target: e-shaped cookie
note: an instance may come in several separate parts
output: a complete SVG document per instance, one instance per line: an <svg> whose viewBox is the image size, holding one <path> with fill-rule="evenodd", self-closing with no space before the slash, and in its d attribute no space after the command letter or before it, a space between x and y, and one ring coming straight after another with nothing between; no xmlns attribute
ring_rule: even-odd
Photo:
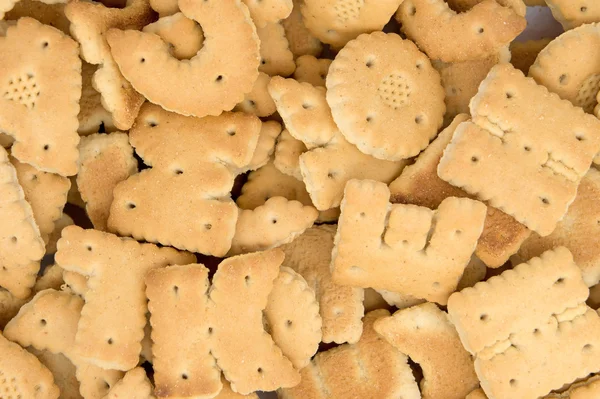
<svg viewBox="0 0 600 399"><path fill-rule="evenodd" d="M185 115L201 117L208 115L218 115L225 110L230 110L244 98L244 94L250 92L257 77L260 60L258 35L245 5L238 0L203 1L187 0L179 0L179 7L184 15L200 24L206 38L203 48L195 56L188 60L179 61L169 53L169 46L158 35L131 30L110 29L105 35L111 48L111 52L122 73L135 89L153 103L161 105L165 109ZM223 24L227 24L228 35L222 35ZM171 89L164 90L165 85Z"/></svg>
<svg viewBox="0 0 600 399"><path fill-rule="evenodd" d="M95 230L84 230L73 225L63 230L63 235L58 244L58 250L55 257L57 264L67 271L74 271L88 277L88 289L85 295L85 304L82 310L75 341L76 353L96 366L126 371L137 365L141 349L140 343L144 335L147 307L144 291L144 278L148 271L171 264L189 263L195 259L194 255L177 251L172 248L160 248L151 244L139 244L135 240L122 238ZM114 284L115 279L120 280L121 284Z"/></svg>
<svg viewBox="0 0 600 399"><path fill-rule="evenodd" d="M573 105L583 108L587 113L592 113L597 103L596 97L600 89L600 24L587 24L568 31L553 40L540 52L529 70L529 76L534 78L537 83L546 87L549 91L557 94L563 99L570 101Z"/></svg>
<svg viewBox="0 0 600 399"><path fill-rule="evenodd" d="M10 341L0 333L0 350L2 354L0 358L0 390L8 397L14 395L14 397L48 399L58 399L60 394L59 390L53 380L53 376L47 368L41 364L39 360L32 354L28 352L17 344Z"/></svg>
<svg viewBox="0 0 600 399"><path fill-rule="evenodd" d="M129 143L128 134L120 132L116 132L108 134L93 134L82 138L79 145L79 170L77 176L77 186L85 205L87 214L96 229L106 231L110 208L113 201L113 190L115 186L137 172L137 163L133 153L133 149Z"/></svg>
<svg viewBox="0 0 600 399"><path fill-rule="evenodd" d="M291 268L304 277L308 284L314 291L319 303L319 308L322 321L322 340L326 343L334 342L340 344L347 342L353 344L358 342L363 331L362 318L364 314L363 301L363 289L336 284L333 280L330 272L331 254L334 247L334 239L337 227L330 225L320 225L309 229L291 243L285 245L281 248L286 254L283 265Z"/></svg>
<svg viewBox="0 0 600 399"><path fill-rule="evenodd" d="M332 258L331 268L334 281L339 284L397 292L445 305L448 298L454 291L475 249L477 241L482 231L486 214L486 206L480 202L465 198L450 197L441 202L437 210L411 205L389 204L390 191L384 183L367 180L351 180L346 185Z"/></svg>
<svg viewBox="0 0 600 399"><path fill-rule="evenodd" d="M406 164L404 160L398 162L382 160L363 153L345 139L338 129L326 100L326 90L320 87L315 87L307 83L300 83L292 79L273 77L269 86L269 91L290 134L305 144L308 150L299 157L299 164L303 180L314 204L317 209L323 211L339 206L342 199L344 187L347 181L353 178L360 179L372 179L388 183L398 175Z"/></svg>
<svg viewBox="0 0 600 399"><path fill-rule="evenodd" d="M539 85L509 64L502 64L494 67L480 86L479 92L470 102L472 122L465 122L458 126L438 165L438 176L444 180L512 216L518 221L542 236L549 235L567 211L568 206L574 200L579 183L589 168L593 158L600 150L600 121Z"/></svg>
<svg viewBox="0 0 600 399"><path fill-rule="evenodd" d="M437 172L438 165L445 149L452 139L454 133L460 124L468 120L468 115L459 114L417 158L414 164L407 166L398 178L389 185L393 203L411 204L428 207L435 210L446 197L468 197L467 193L439 178ZM496 268L504 265L511 255L515 254L523 242L532 232L509 215L489 205L482 235L478 241L475 255L491 268Z"/></svg>
<svg viewBox="0 0 600 399"><path fill-rule="evenodd" d="M34 219L32 208L25 198L23 189L19 183L15 167L11 164L8 154L4 148L0 147L0 201L0 246L0 286L8 290L10 294L22 299L28 298L35 283L40 266L40 261L44 255L45 246L38 227Z"/></svg>
<svg viewBox="0 0 600 399"><path fill-rule="evenodd" d="M563 27L566 30L572 29L585 24L600 22L600 5L596 1L582 0L545 0L550 9L554 17Z"/></svg>
<svg viewBox="0 0 600 399"><path fill-rule="evenodd" d="M540 255L544 252L558 246L566 246L571 252L575 262L581 270L584 282L590 287L600 282L600 249L597 243L600 230L600 172L592 167L582 180L578 188L576 197L563 218L557 225L556 229L548 236L542 237L534 233L521 245L518 254L520 258L526 260Z"/></svg>
<svg viewBox="0 0 600 399"><path fill-rule="evenodd" d="M597 332L600 327L600 318L596 312L585 305L588 290L569 251L563 247L557 248L490 279L452 295L448 302L449 315L456 327L464 347L475 356L475 368L483 389L490 399L510 397L540 397L564 385L599 371L600 339Z"/></svg>
<svg viewBox="0 0 600 399"><path fill-rule="evenodd" d="M399 35L375 32L362 35L348 43L337 55L331 65L326 79L327 93L327 101L336 124L345 138L362 152L380 159L396 161L412 157L425 148L441 126L445 110L444 93L439 74L432 66L428 58L409 40L403 40Z"/></svg>
<svg viewBox="0 0 600 399"><path fill-rule="evenodd" d="M526 19L512 8L503 6L494 0L483 0L464 13L455 13L444 0L405 0L400 6L396 14L396 18L401 25L402 32L419 46L430 58L447 62L454 62L485 58L499 52L502 47L507 45L526 28Z"/></svg>
<svg viewBox="0 0 600 399"><path fill-rule="evenodd" d="M306 27L304 23L300 8L303 3L303 0L293 0L293 9L289 16L281 22L281 23L284 28L287 39L289 43L290 50L293 54L295 58L305 55L319 56L323 50L323 45Z"/></svg>
<svg viewBox="0 0 600 399"><path fill-rule="evenodd" d="M398 311L391 316L378 319L374 325L374 330L399 351L405 354L420 365L424 375L421 385L422 399L464 399L466 395L480 384L476 374L470 354L463 348L455 328L449 319L447 314L441 310L433 303L425 303Z"/></svg>
<svg viewBox="0 0 600 399"><path fill-rule="evenodd" d="M313 0L305 0L300 7L305 25L309 32L324 43L330 44L335 49L340 49L361 34L382 30L404 0L386 0L382 1L370 0L329 0L325 1Z"/></svg>
<svg viewBox="0 0 600 399"><path fill-rule="evenodd" d="M0 66L0 79L3 83L0 93L0 130L10 135L15 141L11 150L12 155L21 162L30 164L43 171L68 176L76 174L79 136L77 130L79 125L77 117L81 92L81 64L76 41L54 28L42 24L32 18L21 18L16 26L8 28L6 36L0 38L0 56L4 60Z"/></svg>
<svg viewBox="0 0 600 399"><path fill-rule="evenodd" d="M201 118L189 117L169 112L156 105L147 103L142 108L135 124L129 134L130 143L145 162L152 167L130 177L115 187L108 223L109 229L123 235L210 255L224 256L230 248L238 216L238 208L230 198L230 193L236 174L251 164L261 129L261 122L256 116L242 113L229 113Z"/></svg>
<svg viewBox="0 0 600 399"><path fill-rule="evenodd" d="M396 349L377 334L373 327L374 323L379 319L391 315L387 310L379 309L366 314L364 320L364 329L359 341L353 344L345 344L317 354L308 366L301 370L302 379L299 385L292 388L282 389L278 392L280 399L314 399L337 398L392 399L402 398L407 399L417 399L421 397L418 386L414 378L406 356Z"/></svg>

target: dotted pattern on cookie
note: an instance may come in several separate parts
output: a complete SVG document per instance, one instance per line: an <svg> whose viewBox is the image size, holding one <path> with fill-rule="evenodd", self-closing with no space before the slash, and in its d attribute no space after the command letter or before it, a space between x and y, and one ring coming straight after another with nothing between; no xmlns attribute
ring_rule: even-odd
<svg viewBox="0 0 600 399"><path fill-rule="evenodd" d="M578 93L575 101L575 105L579 106L589 113L593 111L595 106L597 103L596 97L600 89L600 74L595 74L588 77L582 84Z"/></svg>
<svg viewBox="0 0 600 399"><path fill-rule="evenodd" d="M22 399L22 395L19 391L18 385L15 377L11 377L7 375L2 371L0 369L0 399Z"/></svg>
<svg viewBox="0 0 600 399"><path fill-rule="evenodd" d="M336 14L338 20L343 23L352 20L358 19L360 15L360 12L364 4L364 0L338 0L334 7Z"/></svg>
<svg viewBox="0 0 600 399"><path fill-rule="evenodd" d="M398 73L393 73L385 77L378 88L378 93L383 102L390 107L394 109L398 109L408 104L411 93L411 88L408 82L408 80Z"/></svg>
<svg viewBox="0 0 600 399"><path fill-rule="evenodd" d="M40 90L37 84L34 73L26 73L17 77L11 78L6 86L5 91L3 95L5 99L17 102L32 110L35 106L36 100L40 95Z"/></svg>

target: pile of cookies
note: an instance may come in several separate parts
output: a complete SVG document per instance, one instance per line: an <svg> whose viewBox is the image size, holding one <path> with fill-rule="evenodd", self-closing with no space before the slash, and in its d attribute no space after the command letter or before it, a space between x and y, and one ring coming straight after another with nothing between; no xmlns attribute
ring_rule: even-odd
<svg viewBox="0 0 600 399"><path fill-rule="evenodd" d="M600 396L600 209L600 2L585 0L73 0L0 0L0 399L280 398L285 399L595 399ZM530 6L546 7L566 31L558 37L523 42L516 38L527 28L526 12Z"/></svg>

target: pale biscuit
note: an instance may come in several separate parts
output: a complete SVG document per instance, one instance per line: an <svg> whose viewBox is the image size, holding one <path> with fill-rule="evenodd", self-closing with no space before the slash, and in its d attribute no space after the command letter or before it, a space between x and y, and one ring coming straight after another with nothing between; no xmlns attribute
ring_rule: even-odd
<svg viewBox="0 0 600 399"><path fill-rule="evenodd" d="M468 119L468 115L459 114L449 126L440 133L437 137L416 159L415 163L406 167L398 178L389 185L393 203L413 204L434 209L447 197L464 197L468 196L464 191L451 185L438 177L437 169L444 150L451 140L458 125ZM495 208L489 207L484 225L484 229L478 241L475 253L487 266L494 268L502 266L519 248L522 243L531 234L530 230L510 216Z"/></svg>
<svg viewBox="0 0 600 399"><path fill-rule="evenodd" d="M444 0L406 0L400 6L396 14L396 18L401 25L402 32L410 39L414 41L431 59L436 59L446 62L454 62L485 58L499 52L502 47L507 45L526 28L526 19L511 8L504 7L494 0L483 0L467 11L459 14L452 10Z"/></svg>
<svg viewBox="0 0 600 399"><path fill-rule="evenodd" d="M408 308L427 302L426 300L412 296L411 295L383 290L376 290L388 304L388 305L393 306L401 310L402 309Z"/></svg>
<svg viewBox="0 0 600 399"><path fill-rule="evenodd" d="M343 47L350 41L362 34L381 30L388 22L403 0L341 0L337 1L333 0L323 1L319 0L304 0L301 10L306 28L316 37L323 42L329 44L335 49L339 49Z"/></svg>
<svg viewBox="0 0 600 399"><path fill-rule="evenodd" d="M220 372L211 353L209 336L212 332L211 322L208 318L208 307L209 303L207 292L209 287L208 270L202 265L192 264L183 266L174 266L150 271L146 277L146 294L149 300L152 345L155 391L156 397L213 397L221 391ZM189 309L196 309L192 313Z"/></svg>
<svg viewBox="0 0 600 399"><path fill-rule="evenodd" d="M58 250L55 257L57 264L67 271L74 271L89 277L88 287L75 341L76 352L83 358L100 367L126 371L136 366L139 360L147 307L144 293L144 277L149 270L172 264L189 263L196 258L188 253L179 252L171 248L159 248L151 244L140 244L130 239L122 239L113 235L93 230L84 230L75 226L70 226L63 230L63 235L58 244ZM124 283L114 284L115 278Z"/></svg>
<svg viewBox="0 0 600 399"><path fill-rule="evenodd" d="M233 392L248 394L257 390L270 391L283 387L287 388L297 385L300 381L300 375L265 331L263 327L263 313L268 301L268 295L272 288L285 255L280 249L265 251L229 258L221 262L213 278L210 294L211 305L208 310L208 318L211 323L208 337L212 353L224 375L230 381ZM239 303L245 304L244 312L239 311ZM240 339L241 328L244 339Z"/></svg>
<svg viewBox="0 0 600 399"><path fill-rule="evenodd" d="M157 35L129 30L111 30L105 35L110 45L112 54L125 78L132 84L135 89L150 101L167 109L181 114L202 117L208 115L218 115L224 110L231 110L235 105L243 100L245 94L250 92L257 77L260 58L259 51L259 39L246 7L238 0L203 1L181 0L179 6L183 14L201 25L205 37L211 38L211 46L206 46L195 56L189 60L178 61L169 55L169 46ZM223 23L227 24L227 35L222 34ZM203 96L197 95L200 90Z"/></svg>
<svg viewBox="0 0 600 399"><path fill-rule="evenodd" d="M334 238L337 227L330 225L321 225L309 229L290 244L285 245L281 248L285 253L285 259L283 265L291 268L302 275L314 292L319 303L319 309L322 320L322 341L326 343L334 342L340 344L346 342L355 344L363 332L362 319L364 313L363 300L363 289L335 284L330 273L331 253L334 247Z"/></svg>
<svg viewBox="0 0 600 399"><path fill-rule="evenodd" d="M235 168L235 173L238 174L256 170L266 165L271 159L275 151L275 146L278 138L282 131L282 127L280 123L276 121L269 120L262 123L258 139L252 158L249 163L241 167Z"/></svg>
<svg viewBox="0 0 600 399"><path fill-rule="evenodd" d="M236 174L251 163L261 130L261 122L256 116L242 113L224 113L217 117L210 116L202 118L188 117L166 111L158 106L146 103L142 108L135 124L129 134L130 142L137 152L151 168L134 175L117 185L114 190L108 225L110 230L139 239L210 255L223 256L229 250L235 230L238 213L238 208L230 198L230 191Z"/></svg>
<svg viewBox="0 0 600 399"><path fill-rule="evenodd" d="M289 16L281 22L281 23L284 28L289 47L295 58L305 55L319 56L323 50L323 45L319 40L311 34L304 24L303 18L300 10L303 0L293 0L293 9Z"/></svg>
<svg viewBox="0 0 600 399"><path fill-rule="evenodd" d="M19 19L23 17L30 17L37 20L43 24L51 26L69 35L70 22L66 17L64 11L67 2L56 2L32 0L18 0L12 9L5 14L5 20L11 20L16 22Z"/></svg>
<svg viewBox="0 0 600 399"><path fill-rule="evenodd" d="M327 74L332 61L328 59L318 59L311 55L304 55L296 58L296 69L293 76L298 82L307 82L314 86L318 86L325 87Z"/></svg>
<svg viewBox="0 0 600 399"><path fill-rule="evenodd" d="M221 391L213 399L260 399L256 393L251 393L247 395L238 394L232 390L229 383L226 379L222 377L222 381L223 387Z"/></svg>
<svg viewBox="0 0 600 399"><path fill-rule="evenodd" d="M4 148L0 148L0 201L0 248L0 286L6 289L13 295L19 298L27 298L30 294L40 267L40 261L44 255L45 245L35 221L31 205L25 200L23 190L19 184L14 166L10 163L8 155Z"/></svg>
<svg viewBox="0 0 600 399"><path fill-rule="evenodd" d="M589 24L567 31L549 43L539 54L529 71L529 76L533 77L537 83L544 86L550 91L569 101L574 105L583 108L587 113L592 113L597 103L596 96L600 89L600 24Z"/></svg>
<svg viewBox="0 0 600 399"><path fill-rule="evenodd" d="M252 210L241 210L238 216L235 234L232 240L228 256L238 255L244 253L262 251L280 246L291 242L298 236L313 225L318 216L318 212L313 206L306 206L298 201L290 201L283 197L272 197L266 201L264 205L259 206Z"/></svg>
<svg viewBox="0 0 600 399"><path fill-rule="evenodd" d="M157 34L163 41L169 44L170 54L175 58L179 60L190 59L196 55L202 48L205 39L202 29L197 22L185 17L180 11L176 14L160 18L157 22L146 25L141 32Z"/></svg>
<svg viewBox="0 0 600 399"><path fill-rule="evenodd" d="M302 141L295 138L286 130L284 130L279 137L276 145L274 158L273 161L273 165L281 172L287 175L292 176L301 181L302 181L302 175L301 173L299 159L302 154L307 151L307 147Z"/></svg>
<svg viewBox="0 0 600 399"><path fill-rule="evenodd" d="M79 171L77 177L77 186L85 206L88 217L97 230L106 231L110 208L113 201L113 190L118 184L137 172L137 163L126 133L116 132L108 134L93 134L81 139L79 147L80 154L79 159Z"/></svg>
<svg viewBox="0 0 600 399"><path fill-rule="evenodd" d="M278 392L280 399L360 398L367 399L417 399L421 397L410 367L407 363L407 357L389 344L374 331L373 325L376 320L390 315L387 310L380 309L366 314L364 321L364 331L358 342L354 344L346 344L317 354L308 366L301 370L302 378L300 384L290 389L283 389Z"/></svg>
<svg viewBox="0 0 600 399"><path fill-rule="evenodd" d="M63 279L65 284L62 288L63 290L71 292L84 298L86 293L88 289L87 285L88 277L76 272L69 271L63 270Z"/></svg>
<svg viewBox="0 0 600 399"><path fill-rule="evenodd" d="M148 378L144 369L140 367L137 367L127 372L123 378L113 386L107 395L102 399L120 399L124 398L131 399L156 399L153 393L153 388L152 384Z"/></svg>
<svg viewBox="0 0 600 399"><path fill-rule="evenodd" d="M98 133L102 127L108 132L117 130L112 120L112 115L103 107L100 93L94 89L92 82L93 76L97 70L97 66L84 62L82 64L82 94L79 105L80 109L78 117L79 121L78 133L83 136L94 133Z"/></svg>
<svg viewBox="0 0 600 399"><path fill-rule="evenodd" d="M76 42L61 32L30 18L21 18L15 27L9 28L5 37L0 37L0 54L3 59L0 69L0 81L4 82L0 104L0 130L8 133L16 140L11 149L11 154L21 162L28 163L43 171L67 176L76 174L78 153L77 146L79 141L77 116L79 109L78 103L81 95L81 63Z"/></svg>
<svg viewBox="0 0 600 399"><path fill-rule="evenodd" d="M269 198L279 196L284 197L290 200L295 200L300 202L306 206L313 206L312 201L303 182L291 176L282 173L274 166L273 162L269 162L264 166L250 173L247 181L242 188L241 194L236 200L238 206L242 209L253 209L264 204ZM337 220L339 216L339 208L333 208L325 211L319 211L318 222L331 222Z"/></svg>
<svg viewBox="0 0 600 399"><path fill-rule="evenodd" d="M596 375L577 383L573 384L567 391L559 393L554 393L544 397L544 399L592 399L600 396L600 376L596 374Z"/></svg>
<svg viewBox="0 0 600 399"><path fill-rule="evenodd" d="M538 55L553 39L548 38L537 39L539 40L517 41L512 41L509 48L511 57L510 61L513 66L522 71L526 76L529 72L530 68L535 62Z"/></svg>
<svg viewBox="0 0 600 399"><path fill-rule="evenodd" d="M58 175L38 170L34 167L28 164L22 163L11 157L11 162L15 168L19 183L23 190L25 198L32 208L34 219L39 229L41 236L45 243L48 243L50 234L54 231L56 221L60 219L63 213L63 209L67 201L67 195L70 188L70 182L68 178Z"/></svg>
<svg viewBox="0 0 600 399"><path fill-rule="evenodd" d="M319 304L315 297L315 292L308 285L306 280L292 269L288 267L281 267L279 274L273 283L273 288L270 292L264 314L268 330L275 344L281 349L283 354L290 360L295 368L299 370L307 366L317 351L322 338L322 321L319 311Z"/></svg>
<svg viewBox="0 0 600 399"><path fill-rule="evenodd" d="M8 291L6 289L0 288L0 330L4 330L5 325L13 318L16 316L19 310L22 306L28 302L29 298L18 298L13 295Z"/></svg>
<svg viewBox="0 0 600 399"><path fill-rule="evenodd" d="M152 9L158 13L161 18L173 15L179 12L179 6L177 0L149 0L150 5Z"/></svg>
<svg viewBox="0 0 600 399"><path fill-rule="evenodd" d="M600 149L600 121L552 93L508 64L502 64L494 67L482 83L479 92L471 101L470 107L473 122L466 122L459 125L438 166L438 176L508 214L542 236L549 235L566 212L569 205L575 197L578 184L588 170L592 160Z"/></svg>
<svg viewBox="0 0 600 399"><path fill-rule="evenodd" d="M384 338L387 342L419 364L423 371L423 379L420 384L423 399L464 399L466 395L479 385L479 383L470 354L462 347L459 337L447 314L439 309L435 304L426 303L421 305L398 311L391 316L378 319L374 325L375 331Z"/></svg>
<svg viewBox="0 0 600 399"><path fill-rule="evenodd" d="M60 266L52 264L45 267L42 275L38 277L33 289L34 293L49 289L60 290L61 286L64 284L63 275L64 270Z"/></svg>
<svg viewBox="0 0 600 399"><path fill-rule="evenodd" d="M464 198L451 197L443 200L436 211L412 205L389 204L390 191L385 184L368 180L350 180L346 186L332 258L332 273L334 281L340 284L362 287L368 287L406 294L444 304L455 289L470 259L482 230L486 214L486 206L480 202Z"/></svg>
<svg viewBox="0 0 600 399"><path fill-rule="evenodd" d="M269 86L269 90L290 134L295 138L303 141L309 150L300 156L299 162L302 177L314 205L319 210L323 211L339 206L343 196L343 188L349 179L372 179L388 183L397 177L406 164L405 160L396 162L383 160L364 154L346 140L338 130L326 100L325 90L306 83L299 83L292 79L273 77Z"/></svg>
<svg viewBox="0 0 600 399"><path fill-rule="evenodd" d="M239 103L234 107L234 111L250 113L260 117L266 117L270 116L276 112L275 104L268 92L268 85L270 81L270 76L262 72L261 71L251 91L244 96L244 100Z"/></svg>
<svg viewBox="0 0 600 399"><path fill-rule="evenodd" d="M455 11L460 13L468 11L472 8L477 4L482 2L482 0L448 0L447 2L450 8ZM524 17L526 13L526 5L523 0L497 0L497 3L505 7L509 7L513 9L517 14Z"/></svg>
<svg viewBox="0 0 600 399"><path fill-rule="evenodd" d="M287 18L290 14L294 5L292 0L262 0L258 1L254 0L242 0L243 2L248 8L253 21L257 28L261 28L270 23L276 23L283 19Z"/></svg>
<svg viewBox="0 0 600 399"><path fill-rule="evenodd" d="M93 87L102 94L101 102L105 109L111 112L114 124L117 128L125 130L130 128L144 100L143 96L136 92L130 83L123 77L114 60L105 34L110 28L127 29L140 29L155 19L154 14L147 0L135 0L127 3L124 8L109 8L100 3L77 0L69 3L65 9L65 14L71 22L71 34L81 43L81 54L83 59L89 63L101 65L93 77Z"/></svg>
<svg viewBox="0 0 600 399"><path fill-rule="evenodd" d="M444 117L444 126L448 126L457 115L463 113L469 113L469 103L472 97L476 95L480 84L486 77L492 67L499 63L507 62L512 58L507 47L503 47L499 54L495 54L483 59L471 60L459 62L447 63L440 61L433 61L432 65L440 74L442 85L445 91L445 97L446 111Z"/></svg>
<svg viewBox="0 0 600 399"><path fill-rule="evenodd" d="M36 356L40 362L42 364L52 373L55 383L59 389L61 399L86 399L81 396L79 390L80 385L76 377L76 369L72 362L60 352L55 354L46 350L38 350L32 347L28 347L26 350Z"/></svg>
<svg viewBox="0 0 600 399"><path fill-rule="evenodd" d="M567 30L575 28L583 24L598 22L600 21L600 4L594 1L580 0L545 0L550 9L555 19L560 22L564 29Z"/></svg>
<svg viewBox="0 0 600 399"><path fill-rule="evenodd" d="M477 353L509 338L511 334L520 331L529 332L547 322L549 318L574 308L585 301L588 295L588 289L581 277L581 272L573 260L571 253L565 247L558 247L511 269L486 281L452 295L448 302L449 314L459 333L464 347L473 354Z"/></svg>
<svg viewBox="0 0 600 399"><path fill-rule="evenodd" d="M361 151L380 159L396 161L415 156L426 147L442 124L445 111L444 92L439 75L427 58L411 41L402 39L399 35L376 32L369 34L365 34L350 42L339 52L329 69L326 82L327 88L327 102L331 108L332 116L344 137ZM403 126L400 133L398 126Z"/></svg>
<svg viewBox="0 0 600 399"><path fill-rule="evenodd" d="M271 76L288 76L292 74L296 67L293 55L289 48L289 44L287 40L283 26L279 23L269 23L263 27L257 28L257 32L260 42L260 55L261 59L259 71Z"/></svg>
<svg viewBox="0 0 600 399"><path fill-rule="evenodd" d="M58 399L60 393L59 389L54 383L53 377L49 370L44 366L40 362L33 354L29 353L18 345L8 340L0 332L0 348L2 355L0 358L0 389L4 394L8 393L25 398L54 399Z"/></svg>
<svg viewBox="0 0 600 399"><path fill-rule="evenodd" d="M571 251L575 262L582 272L584 282L590 287L600 282L600 246L598 246L598 233L600 226L600 171L591 168L581 182L574 201L570 206L566 214L551 234L545 237L534 234L523 243L519 251L519 256L525 260L538 256L547 250L560 246L565 246Z"/></svg>

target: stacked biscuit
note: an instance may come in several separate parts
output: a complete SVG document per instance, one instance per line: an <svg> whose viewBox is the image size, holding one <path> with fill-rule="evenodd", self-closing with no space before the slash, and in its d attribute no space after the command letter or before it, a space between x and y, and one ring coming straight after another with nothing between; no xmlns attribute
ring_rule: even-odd
<svg viewBox="0 0 600 399"><path fill-rule="evenodd" d="M514 40L526 27L527 6L545 6L545 2L512 0L133 0L0 0L0 229L0 399L255 398L270 390L283 399L474 399L600 398L600 228L600 6L590 1L546 0L551 12L567 31L558 37L525 42Z"/></svg>

